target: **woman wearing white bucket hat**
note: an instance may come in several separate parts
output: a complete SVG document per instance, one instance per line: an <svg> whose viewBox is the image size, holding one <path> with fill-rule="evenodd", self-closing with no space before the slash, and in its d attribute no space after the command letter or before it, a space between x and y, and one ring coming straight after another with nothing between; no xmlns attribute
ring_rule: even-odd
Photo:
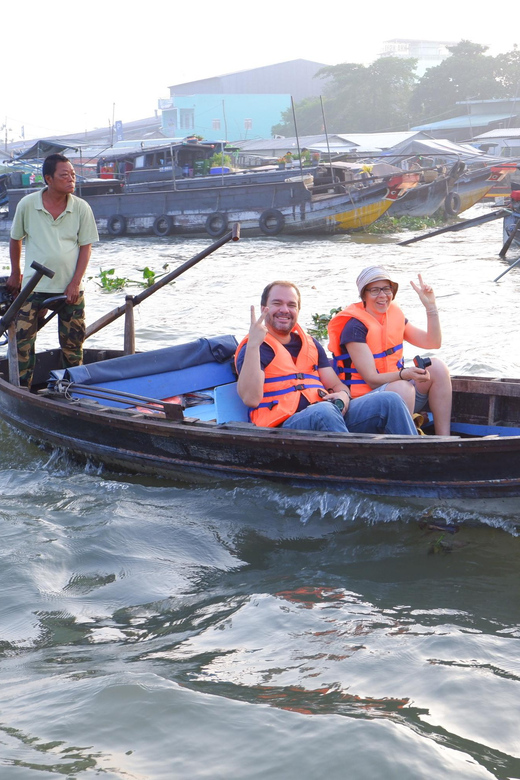
<svg viewBox="0 0 520 780"><path fill-rule="evenodd" d="M430 368L403 367L403 340L423 349L438 349L441 345L441 329L433 289L418 276L418 284L410 283L426 309L427 329L423 330L411 324L394 301L399 285L392 280L387 270L381 267L374 266L363 269L356 281L362 302L350 305L334 316L329 324L329 348L334 355L335 367L344 383L350 386L352 398L371 392L390 391L398 393L404 400L412 414L421 410L428 402L433 415L436 435L449 435L452 397L450 376L446 365L439 358L432 358Z"/></svg>

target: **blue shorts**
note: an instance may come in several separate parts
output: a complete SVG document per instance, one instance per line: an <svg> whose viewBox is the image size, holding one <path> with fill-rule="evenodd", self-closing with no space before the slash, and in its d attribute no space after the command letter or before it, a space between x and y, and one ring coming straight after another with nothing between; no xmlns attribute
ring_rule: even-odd
<svg viewBox="0 0 520 780"><path fill-rule="evenodd" d="M414 380L405 380L410 382L414 387L416 391L415 399L414 412L416 413L422 410L426 405L428 401L428 395L418 392L416 384ZM370 391L370 393L376 393L384 391L388 388L391 383L386 383Z"/></svg>

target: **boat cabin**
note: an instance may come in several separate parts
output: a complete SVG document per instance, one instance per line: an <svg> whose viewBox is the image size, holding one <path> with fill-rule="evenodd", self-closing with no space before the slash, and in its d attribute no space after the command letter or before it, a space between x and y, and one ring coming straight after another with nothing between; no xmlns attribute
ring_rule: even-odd
<svg viewBox="0 0 520 780"><path fill-rule="evenodd" d="M195 140L189 140L181 143L159 146L152 148L145 148L121 150L106 152L98 161L98 176L105 179L112 178L118 178L129 184L148 182L170 181L174 178L186 178L201 174L210 173L210 159L218 149L215 144L201 143Z"/></svg>

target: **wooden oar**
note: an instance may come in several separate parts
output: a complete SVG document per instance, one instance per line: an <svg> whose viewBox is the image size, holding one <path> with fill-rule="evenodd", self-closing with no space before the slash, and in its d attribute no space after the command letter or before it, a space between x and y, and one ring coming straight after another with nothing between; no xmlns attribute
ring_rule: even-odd
<svg viewBox="0 0 520 780"><path fill-rule="evenodd" d="M520 215L517 219L514 227L499 253L499 257L504 258L514 239L520 226Z"/></svg>
<svg viewBox="0 0 520 780"><path fill-rule="evenodd" d="M480 225L490 221L496 220L509 214L510 212L504 209L500 209L500 210L468 220L465 220L459 223L441 228L426 234L409 239L398 243L398 245L404 246L435 236L448 232L454 232L466 229L471 227Z"/></svg>
<svg viewBox="0 0 520 780"><path fill-rule="evenodd" d="M140 303L158 290L178 277L187 270L216 250L231 240L236 241L240 239L240 223L234 223L232 230L216 241L204 250L191 259L187 261L136 296L132 297L132 302L134 307ZM113 322L125 313L128 304L125 303L103 316L87 327L85 337L87 338Z"/></svg>
<svg viewBox="0 0 520 780"><path fill-rule="evenodd" d="M520 263L520 258L518 258L515 262L511 264L509 268L508 268L492 281L496 282L506 274L513 268Z"/></svg>

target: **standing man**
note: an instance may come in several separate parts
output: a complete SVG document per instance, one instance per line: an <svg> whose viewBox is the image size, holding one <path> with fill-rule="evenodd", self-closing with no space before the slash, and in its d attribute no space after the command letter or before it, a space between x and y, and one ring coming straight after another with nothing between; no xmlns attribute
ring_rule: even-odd
<svg viewBox="0 0 520 780"><path fill-rule="evenodd" d="M351 401L348 389L340 380L330 364L323 347L300 327L297 321L301 303L299 289L289 281L277 281L268 285L262 293L260 318L256 318L255 309L251 306L251 325L249 334L237 348L238 395L249 408L251 421L261 426L323 431L381 433L416 435L417 430L403 400L395 393L380 393Z"/></svg>
<svg viewBox="0 0 520 780"><path fill-rule="evenodd" d="M44 300L63 293L67 298L59 312L59 340L62 352L62 366L67 367L82 364L85 330L84 299L82 282L90 257L92 243L100 239L91 207L83 200L73 195L76 178L74 168L68 159L60 154L52 154L44 160L42 172L46 187L42 190L25 196L17 206L11 231L10 249L11 273L6 286L13 293L18 293L22 284L21 263L22 244L25 238L25 264L23 278L26 283L34 272L30 267L34 260L55 272L53 279L43 277L20 310L17 320L17 338L20 384L30 389L35 361L35 343L38 324L45 313Z"/></svg>

